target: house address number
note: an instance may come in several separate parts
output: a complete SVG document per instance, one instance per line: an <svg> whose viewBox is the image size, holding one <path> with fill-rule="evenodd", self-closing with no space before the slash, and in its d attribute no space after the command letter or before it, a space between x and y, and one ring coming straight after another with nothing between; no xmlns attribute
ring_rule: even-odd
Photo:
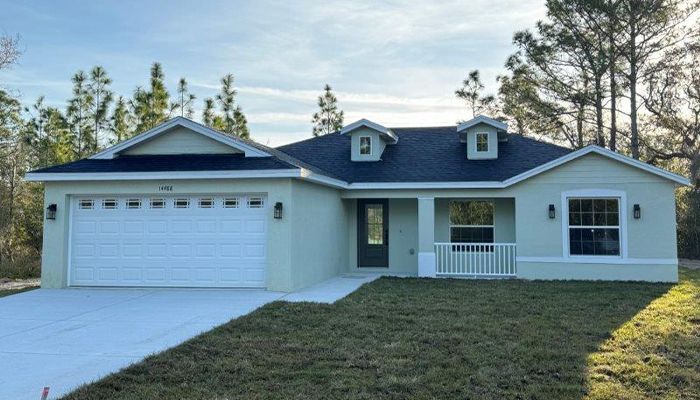
<svg viewBox="0 0 700 400"><path fill-rule="evenodd" d="M158 191L161 192L172 192L173 190L173 186L171 185L159 185L158 187Z"/></svg>

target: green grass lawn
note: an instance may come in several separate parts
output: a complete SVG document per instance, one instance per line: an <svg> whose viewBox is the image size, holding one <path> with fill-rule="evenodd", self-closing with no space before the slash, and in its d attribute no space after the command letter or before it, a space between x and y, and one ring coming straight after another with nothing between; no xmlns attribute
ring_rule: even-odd
<svg viewBox="0 0 700 400"><path fill-rule="evenodd" d="M676 285L664 284L593 282L549 282L383 278L365 286L348 297L332 305L276 302L231 322L70 394L67 399L349 399L458 398L485 399L645 399L649 398L700 399L700 270L682 270L682 281Z"/></svg>

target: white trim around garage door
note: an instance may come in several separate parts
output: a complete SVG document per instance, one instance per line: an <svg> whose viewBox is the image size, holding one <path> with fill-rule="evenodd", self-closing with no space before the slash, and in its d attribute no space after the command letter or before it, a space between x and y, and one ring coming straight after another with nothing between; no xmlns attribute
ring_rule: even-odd
<svg viewBox="0 0 700 400"><path fill-rule="evenodd" d="M110 194L91 195L85 194L69 196L66 286L225 287L265 287L267 281L268 213L270 208L266 193L247 192L243 193L193 194L170 194L152 193L122 195ZM165 198L169 205L164 208L149 209L148 198ZM95 207L84 212L77 209L81 198L93 199ZM177 211L172 202L181 197L190 200L187 210ZM118 207L103 210L102 199L117 198ZM126 203L131 197L143 200L137 208L129 208ZM212 198L214 202L212 207L199 205L197 199ZM236 207L226 207L224 199L238 198ZM162 249L162 254L150 254L149 244ZM247 199L262 198L262 204L250 205ZM157 233L150 233L149 221L157 223ZM109 230L102 232L102 222L108 222ZM113 250L104 255L101 250L104 246ZM129 245L133 254L127 254L125 244ZM200 254L200 246L208 252ZM77 230L79 226L89 229L81 231ZM73 252L77 245L80 252ZM82 252L82 259L76 258ZM254 249L251 254L246 249ZM249 226L248 221L256 222Z"/></svg>

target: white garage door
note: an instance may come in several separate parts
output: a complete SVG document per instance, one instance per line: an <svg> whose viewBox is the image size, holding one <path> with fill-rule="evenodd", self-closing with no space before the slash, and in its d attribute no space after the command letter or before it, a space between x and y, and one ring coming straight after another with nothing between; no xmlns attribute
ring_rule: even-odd
<svg viewBox="0 0 700 400"><path fill-rule="evenodd" d="M239 195L185 196L169 196L151 195L120 197L90 196L75 197L72 202L71 243L69 282L74 286L261 287L265 287L266 243L266 199L263 195L243 194Z"/></svg>

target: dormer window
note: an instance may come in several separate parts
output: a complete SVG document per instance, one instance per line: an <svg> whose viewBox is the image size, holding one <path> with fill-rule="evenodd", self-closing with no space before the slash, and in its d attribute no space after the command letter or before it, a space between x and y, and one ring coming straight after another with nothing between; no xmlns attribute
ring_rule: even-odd
<svg viewBox="0 0 700 400"><path fill-rule="evenodd" d="M488 138L489 134L485 132L478 132L480 133L476 133L476 151L479 152L488 152L489 150L489 145Z"/></svg>
<svg viewBox="0 0 700 400"><path fill-rule="evenodd" d="M360 155L371 155L371 139L373 139L369 136L362 136L358 139L360 140L360 144L359 148L360 152Z"/></svg>
<svg viewBox="0 0 700 400"><path fill-rule="evenodd" d="M376 123L363 119L343 127L340 131L340 135L349 135L351 143L349 158L353 161L362 162L372 162L381 161L381 157L387 145L397 144L398 138L391 130Z"/></svg>
<svg viewBox="0 0 700 400"><path fill-rule="evenodd" d="M497 120L481 115L462 123L458 125L457 130L461 143L465 143L466 153L467 159L476 160L480 160L497 159L499 154L499 142L506 142L508 138L507 131L507 124L501 121Z"/></svg>

